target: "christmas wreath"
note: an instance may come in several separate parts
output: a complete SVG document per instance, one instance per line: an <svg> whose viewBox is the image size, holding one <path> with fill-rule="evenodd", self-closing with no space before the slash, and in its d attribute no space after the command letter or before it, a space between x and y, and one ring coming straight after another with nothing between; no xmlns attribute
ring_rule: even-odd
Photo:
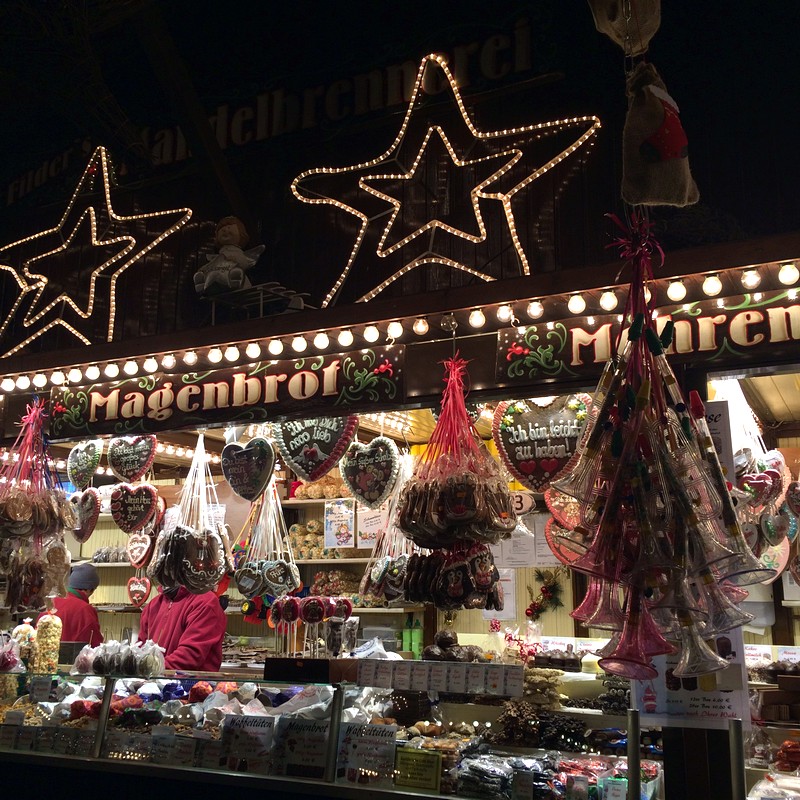
<svg viewBox="0 0 800 800"><path fill-rule="evenodd" d="M564 606L561 597L563 589L558 580L567 572L562 566L546 570L536 569L534 573L535 579L542 585L537 595L529 585L527 588L531 601L525 612L526 616L533 620L538 620L542 614L550 610Z"/></svg>

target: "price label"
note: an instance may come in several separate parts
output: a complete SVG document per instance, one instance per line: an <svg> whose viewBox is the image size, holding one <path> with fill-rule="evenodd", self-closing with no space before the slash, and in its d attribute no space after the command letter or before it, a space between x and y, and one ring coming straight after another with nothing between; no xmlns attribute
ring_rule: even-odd
<svg viewBox="0 0 800 800"><path fill-rule="evenodd" d="M4 723L5 721L5 725L16 726L22 726L25 720L25 712L21 710L10 710L6 712Z"/></svg>
<svg viewBox="0 0 800 800"><path fill-rule="evenodd" d="M31 703L47 702L52 684L50 676L37 676L31 677L29 691Z"/></svg>
<svg viewBox="0 0 800 800"><path fill-rule="evenodd" d="M197 744L197 740L188 736L175 736L172 746L172 753L171 764L176 765L190 767L194 766Z"/></svg>
<svg viewBox="0 0 800 800"><path fill-rule="evenodd" d="M397 749L395 765L395 785L438 793L440 788L442 765L442 758L441 753L408 748Z"/></svg>
<svg viewBox="0 0 800 800"><path fill-rule="evenodd" d="M14 747L14 749L28 751L34 749L35 742L38 728L34 726L22 726L19 730Z"/></svg>
<svg viewBox="0 0 800 800"><path fill-rule="evenodd" d="M522 697L524 688L524 677L522 665L505 665L505 669L504 684L505 682L504 695L511 697Z"/></svg>
<svg viewBox="0 0 800 800"><path fill-rule="evenodd" d="M448 673L448 664L445 662L431 662L430 675L430 687L431 691L444 692L448 691L447 679Z"/></svg>
<svg viewBox="0 0 800 800"><path fill-rule="evenodd" d="M411 689L415 691L428 691L429 687L430 671L430 662L420 661L418 662L413 662L411 670Z"/></svg>
<svg viewBox="0 0 800 800"><path fill-rule="evenodd" d="M377 663L377 659L368 659L360 659L358 665L358 684L363 687L371 687L375 685Z"/></svg>
<svg viewBox="0 0 800 800"><path fill-rule="evenodd" d="M501 664L488 664L484 666L486 671L485 684L485 690L488 694L501 695L505 694L505 666Z"/></svg>
<svg viewBox="0 0 800 800"><path fill-rule="evenodd" d="M374 686L380 688L392 688L393 684L394 666L396 662L387 660L378 660L376 667L376 674Z"/></svg>
<svg viewBox="0 0 800 800"><path fill-rule="evenodd" d="M162 765L171 763L172 757L172 750L175 737L174 733L166 734L153 732L151 736L151 753L153 762Z"/></svg>
<svg viewBox="0 0 800 800"><path fill-rule="evenodd" d="M65 729L55 730L53 742L53 752L59 754L67 754L72 740L72 731Z"/></svg>
<svg viewBox="0 0 800 800"><path fill-rule="evenodd" d="M217 740L200 740L200 749L198 761L201 767L209 769L220 769L223 756L223 749L222 742Z"/></svg>
<svg viewBox="0 0 800 800"><path fill-rule="evenodd" d="M15 744L17 735L22 726L16 725L4 724L0 726L0 747L9 749L13 749Z"/></svg>
<svg viewBox="0 0 800 800"><path fill-rule="evenodd" d="M533 772L525 770L515 770L513 775L512 784L512 800L531 800L533 793Z"/></svg>
<svg viewBox="0 0 800 800"><path fill-rule="evenodd" d="M531 492L517 490L510 493L513 508L516 515L519 516L527 514L533 511L536 505L535 498Z"/></svg>
<svg viewBox="0 0 800 800"><path fill-rule="evenodd" d="M466 665L466 693L484 693L486 690L486 665L477 663L470 663Z"/></svg>
<svg viewBox="0 0 800 800"><path fill-rule="evenodd" d="M393 688L400 690L411 690L411 675L412 663L408 661L396 661L394 664L394 679Z"/></svg>
<svg viewBox="0 0 800 800"><path fill-rule="evenodd" d="M566 800L582 800L589 797L589 781L588 776L582 775L576 775L567 777Z"/></svg>
<svg viewBox="0 0 800 800"><path fill-rule="evenodd" d="M447 691L451 693L462 694L466 692L466 679L467 663L448 663L448 672Z"/></svg>
<svg viewBox="0 0 800 800"><path fill-rule="evenodd" d="M56 729L51 726L45 726L40 729L34 747L35 751L39 752L52 753L53 751Z"/></svg>
<svg viewBox="0 0 800 800"><path fill-rule="evenodd" d="M604 800L627 800L627 780L622 778L607 778L605 785L605 791Z"/></svg>

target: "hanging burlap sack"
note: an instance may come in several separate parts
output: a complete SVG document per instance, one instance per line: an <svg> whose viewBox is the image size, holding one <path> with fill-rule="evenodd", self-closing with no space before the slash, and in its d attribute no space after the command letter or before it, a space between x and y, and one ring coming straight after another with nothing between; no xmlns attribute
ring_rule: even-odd
<svg viewBox="0 0 800 800"><path fill-rule="evenodd" d="M626 20L623 0L588 0L597 30L606 35L625 50L626 46L626 36L629 37L630 56L638 56L646 52L650 41L659 28L661 19L660 0L630 0L630 19Z"/></svg>
<svg viewBox="0 0 800 800"><path fill-rule="evenodd" d="M630 74L627 81L628 108L623 133L623 162L622 197L628 204L687 206L699 201L699 192L691 174L688 158L688 141L680 121L677 105L667 93L665 86L653 65L641 61Z"/></svg>

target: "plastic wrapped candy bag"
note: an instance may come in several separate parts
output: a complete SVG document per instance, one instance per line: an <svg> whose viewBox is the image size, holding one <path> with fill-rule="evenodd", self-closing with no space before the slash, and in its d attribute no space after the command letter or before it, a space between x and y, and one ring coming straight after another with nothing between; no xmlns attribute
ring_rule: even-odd
<svg viewBox="0 0 800 800"><path fill-rule="evenodd" d="M11 639L0 645L0 673L5 673L9 674L25 672L25 666L20 656L20 650L19 643L13 639Z"/></svg>

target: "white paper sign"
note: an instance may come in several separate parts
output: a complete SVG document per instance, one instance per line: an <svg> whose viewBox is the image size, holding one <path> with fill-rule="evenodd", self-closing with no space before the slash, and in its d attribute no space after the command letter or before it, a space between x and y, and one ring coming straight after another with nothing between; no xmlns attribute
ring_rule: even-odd
<svg viewBox="0 0 800 800"><path fill-rule="evenodd" d="M723 472L728 480L735 483L732 477L735 473L734 459L728 401L722 400L718 401L709 401L705 402L706 419L709 429Z"/></svg>
<svg viewBox="0 0 800 800"><path fill-rule="evenodd" d="M393 782L396 742L394 737L398 727L394 725L374 725L354 723L343 723L340 729L336 776L336 783L354 785L360 789L379 788L392 788Z"/></svg>
<svg viewBox="0 0 800 800"><path fill-rule="evenodd" d="M388 516L388 501L375 509L371 509L358 503L357 510L357 542L356 547L364 549L372 549L376 543L379 532L386 528Z"/></svg>
<svg viewBox="0 0 800 800"><path fill-rule="evenodd" d="M355 527L355 501L352 497L325 501L324 511L324 546L330 548L351 548L356 546Z"/></svg>

